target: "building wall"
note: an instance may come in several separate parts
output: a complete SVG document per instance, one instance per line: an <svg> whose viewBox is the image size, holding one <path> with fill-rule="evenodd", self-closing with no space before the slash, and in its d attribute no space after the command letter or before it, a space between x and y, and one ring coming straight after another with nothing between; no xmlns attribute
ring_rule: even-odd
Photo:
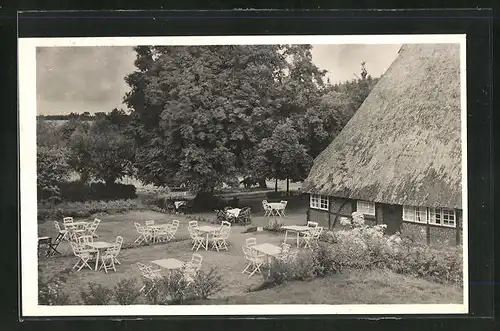
<svg viewBox="0 0 500 331"><path fill-rule="evenodd" d="M384 224L384 216L388 217L392 216L401 218L401 225L400 229L401 235L410 237L416 242L425 244L427 241L427 225L402 221L402 215L384 215L383 204L376 203L376 213L375 217L371 216L365 216L365 223L369 225ZM455 245L463 243L462 234L462 212L457 210L457 218L459 230L459 239L457 244L457 229L455 228L437 226L429 224L430 245ZM349 199L330 197L330 220L333 225L333 223L337 212L343 204L338 217L345 216L350 216L355 210L357 201ZM325 210L309 209L309 220L317 222L325 228L328 228L329 213ZM342 228L337 220L336 229Z"/></svg>

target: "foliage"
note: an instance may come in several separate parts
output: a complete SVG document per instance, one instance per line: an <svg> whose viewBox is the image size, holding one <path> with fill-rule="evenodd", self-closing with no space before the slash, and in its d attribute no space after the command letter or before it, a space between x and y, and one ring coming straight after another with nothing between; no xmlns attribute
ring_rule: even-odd
<svg viewBox="0 0 500 331"><path fill-rule="evenodd" d="M88 290L80 290L80 296L82 300L85 305L104 305L108 304L111 300L113 296L113 290L104 286L100 284L92 283L87 283Z"/></svg>
<svg viewBox="0 0 500 331"><path fill-rule="evenodd" d="M300 181L306 178L310 169L312 162L311 158L307 153L307 149L299 142L299 133L294 129L292 120L287 120L277 126L269 138L264 138L258 146L257 152L257 156L254 160L254 170L267 178L274 178L282 180L287 179L294 181Z"/></svg>
<svg viewBox="0 0 500 331"><path fill-rule="evenodd" d="M58 185L61 182L68 179L70 174L71 170L67 162L67 151L63 148L51 148L42 146L37 148L37 183L38 199L41 200L47 199L53 197L58 197L60 193Z"/></svg>
<svg viewBox="0 0 500 331"><path fill-rule="evenodd" d="M118 304L123 305L131 305L138 302L137 301L141 295L141 291L137 288L136 279L121 279L118 283L113 290L113 294L115 299Z"/></svg>
<svg viewBox="0 0 500 331"><path fill-rule="evenodd" d="M65 273L61 273L46 280L42 275L40 268L39 267L38 274L38 301L39 305L66 305L70 303L70 299L68 294L62 289L66 281L67 277Z"/></svg>
<svg viewBox="0 0 500 331"><path fill-rule="evenodd" d="M111 184L127 175L133 175L133 161L135 153L135 148L133 140L125 136L118 127L114 125L106 118L99 117L91 123L90 127L78 126L69 138L68 145L70 149L70 156L69 163L75 171L79 173L82 180L86 181L92 178L106 182L106 184Z"/></svg>
<svg viewBox="0 0 500 331"><path fill-rule="evenodd" d="M134 185L129 185L117 183L110 184L98 183L86 183L82 181L74 181L72 182L63 182L58 184L59 188L61 200L66 201L89 201L93 200L98 201L128 199L132 199L137 197L136 193L136 189Z"/></svg>
<svg viewBox="0 0 500 331"><path fill-rule="evenodd" d="M126 212L132 210L138 210L146 208L140 204L137 200L117 200L115 201L99 201L77 202L65 202L57 204L47 203L39 203L37 213L39 222L52 221L60 221L64 217L77 217L79 218L90 217L96 214L103 213L109 214Z"/></svg>
<svg viewBox="0 0 500 331"><path fill-rule="evenodd" d="M222 276L214 266L207 271L199 270L194 278L193 289L196 297L203 300L207 299L220 292L225 286L222 281Z"/></svg>

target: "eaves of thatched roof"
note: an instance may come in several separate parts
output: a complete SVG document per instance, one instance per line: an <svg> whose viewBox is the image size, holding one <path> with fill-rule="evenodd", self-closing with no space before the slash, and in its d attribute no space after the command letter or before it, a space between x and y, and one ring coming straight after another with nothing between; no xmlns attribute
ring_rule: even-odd
<svg viewBox="0 0 500 331"><path fill-rule="evenodd" d="M398 56L356 113L337 137L315 160L309 175L303 184L304 190L311 193L365 200L383 203L420 206L462 208L461 139L460 76L459 44L410 44L402 47Z"/></svg>

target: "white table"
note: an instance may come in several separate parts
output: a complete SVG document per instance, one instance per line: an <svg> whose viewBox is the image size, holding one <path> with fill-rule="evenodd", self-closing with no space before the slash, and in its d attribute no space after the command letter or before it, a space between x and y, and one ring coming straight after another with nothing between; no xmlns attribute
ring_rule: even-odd
<svg viewBox="0 0 500 331"><path fill-rule="evenodd" d="M267 243L262 243L264 244L253 245L255 246L250 246L252 250L253 249L257 251L266 255L267 257L267 261L269 264L270 257L275 257L282 253L281 247L273 244Z"/></svg>
<svg viewBox="0 0 500 331"><path fill-rule="evenodd" d="M171 270L180 269L183 267L184 263L184 262L174 258L168 258L166 259L155 260L151 262L165 269Z"/></svg>
<svg viewBox="0 0 500 331"><path fill-rule="evenodd" d="M276 215L277 216L283 216L284 208L285 210L285 205L280 202L278 203L268 203L268 205L270 208L270 215L268 216L273 216L275 213Z"/></svg>
<svg viewBox="0 0 500 331"><path fill-rule="evenodd" d="M296 242L297 240L297 247L299 247L300 232L301 233L307 232L311 230L311 228L307 226L291 225L289 226L283 226L282 229L286 230L284 242L286 243L287 239L288 232L295 232L297 237Z"/></svg>
<svg viewBox="0 0 500 331"><path fill-rule="evenodd" d="M149 225L146 227L150 230L151 230L153 238L152 239L154 244L156 238L156 234L158 231L165 230L169 231L167 230L173 225L171 224L158 224L154 225Z"/></svg>
<svg viewBox="0 0 500 331"><path fill-rule="evenodd" d="M108 248L113 246L115 244L113 243L104 242L100 241L96 241L98 242L87 243L86 245L92 248L97 249L97 254L96 259L95 270L97 270L99 262L100 252L100 251Z"/></svg>
<svg viewBox="0 0 500 331"><path fill-rule="evenodd" d="M232 208L234 209L230 209L226 210L227 215L233 217L238 217L241 210L240 208Z"/></svg>
<svg viewBox="0 0 500 331"><path fill-rule="evenodd" d="M206 225L208 226L201 226L196 228L197 231L204 232L206 235L206 242L205 249L208 250L209 242L209 235L214 233L220 229L220 226L212 226Z"/></svg>

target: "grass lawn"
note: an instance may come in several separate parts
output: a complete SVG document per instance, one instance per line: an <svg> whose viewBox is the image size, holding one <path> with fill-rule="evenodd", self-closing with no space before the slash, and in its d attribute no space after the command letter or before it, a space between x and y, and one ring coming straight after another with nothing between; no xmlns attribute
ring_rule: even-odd
<svg viewBox="0 0 500 331"><path fill-rule="evenodd" d="M198 251L203 257L202 269L207 269L213 266L217 267L226 286L210 303L325 303L338 304L363 303L460 303L462 299L461 288L442 285L387 272L352 273L341 277L337 276L305 282L292 282L283 286L248 294L248 290L262 282L262 276L256 275L250 278L240 272L245 268L246 264L241 248L246 238L255 237L259 243L271 243L279 245L283 240L284 235L268 232L243 233L247 228L243 226L233 226L229 244L229 251ZM136 266L136 262L149 263L153 260L167 258L176 258L187 262L191 257L192 251L187 229L188 218L183 215L168 215L151 211L134 211L129 213L98 216L102 221L97 232L99 236L98 241L113 242L118 234L124 238L124 249L120 252L119 259L122 265L117 265L117 272L106 272L83 269L79 272L71 272L64 288L70 295L74 303L78 304L80 290L84 288L87 283L92 282L112 287L123 278L135 278L140 281L140 273ZM169 223L174 219L180 220L180 226L174 242L141 246L133 244L137 234L133 223L154 219L156 223ZM76 261L68 242L64 242L58 247L64 256L49 258L40 257L39 264L42 274L48 276L58 274L64 269L72 267ZM289 212L283 220L285 224L305 224L305 212ZM47 222L39 225L39 235L48 235L54 238L56 234L53 223ZM258 214L252 218L252 225L266 225L268 221ZM207 218L213 218L214 214L203 214ZM295 243L290 238L288 243Z"/></svg>

